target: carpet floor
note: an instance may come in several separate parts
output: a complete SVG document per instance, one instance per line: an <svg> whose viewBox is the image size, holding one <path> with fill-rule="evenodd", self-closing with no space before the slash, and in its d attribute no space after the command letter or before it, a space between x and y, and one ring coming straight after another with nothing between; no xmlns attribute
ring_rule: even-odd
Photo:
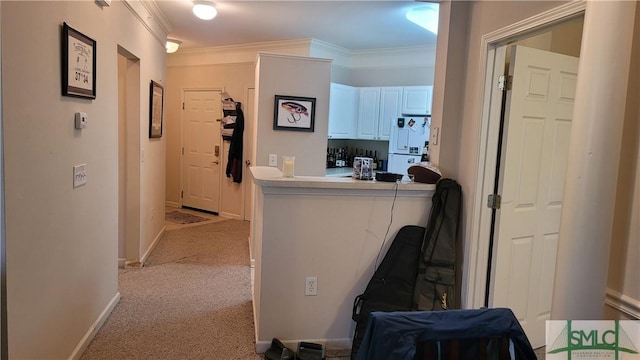
<svg viewBox="0 0 640 360"><path fill-rule="evenodd" d="M248 243L249 223L236 220L227 220L214 223L168 231L163 236L142 269L119 269L119 289L121 296L119 303L82 356L81 360L102 359L263 359L255 351Z"/></svg>

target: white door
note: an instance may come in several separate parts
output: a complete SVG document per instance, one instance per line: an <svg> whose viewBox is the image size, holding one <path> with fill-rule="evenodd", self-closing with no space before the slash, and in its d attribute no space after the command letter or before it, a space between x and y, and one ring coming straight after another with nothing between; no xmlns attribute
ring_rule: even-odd
<svg viewBox="0 0 640 360"><path fill-rule="evenodd" d="M496 214L496 251L492 287L492 307L510 307L520 322L534 348L544 345L545 321L550 318L550 312L565 174L567 162L578 66L578 58L543 51L519 46L513 46L509 73L513 77L512 90L507 93L501 167L499 177L499 192L502 197L501 207Z"/></svg>
<svg viewBox="0 0 640 360"><path fill-rule="evenodd" d="M220 157L222 152L220 145L221 141L220 124L219 120L222 116L220 90L200 90L198 91L184 91L183 128L183 157L182 178L183 194L182 205L188 207L218 213L219 209L220 187L220 179L222 171Z"/></svg>

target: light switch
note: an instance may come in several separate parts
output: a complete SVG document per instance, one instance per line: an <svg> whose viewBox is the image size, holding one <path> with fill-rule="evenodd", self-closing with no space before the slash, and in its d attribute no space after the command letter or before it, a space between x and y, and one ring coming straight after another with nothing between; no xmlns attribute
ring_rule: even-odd
<svg viewBox="0 0 640 360"><path fill-rule="evenodd" d="M73 167L73 187L75 188L86 184L87 180L87 173L86 164L81 164Z"/></svg>
<svg viewBox="0 0 640 360"><path fill-rule="evenodd" d="M269 166L273 167L277 167L278 158L277 154L269 154Z"/></svg>

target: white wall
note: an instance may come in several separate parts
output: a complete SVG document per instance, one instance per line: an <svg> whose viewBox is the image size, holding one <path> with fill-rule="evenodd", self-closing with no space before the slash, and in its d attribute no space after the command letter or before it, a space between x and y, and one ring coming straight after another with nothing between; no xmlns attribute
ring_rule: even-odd
<svg viewBox="0 0 640 360"><path fill-rule="evenodd" d="M538 2L534 1L508 2L497 1L467 2L442 2L440 9L452 9L451 19L462 17L468 20L459 21L455 35L462 46L458 50L451 49L445 54L440 53L440 43L437 53L432 126L442 126L440 145L430 147L434 161L438 162L445 173L455 178L461 183L465 199L464 203L462 235L464 242L476 241L469 236L471 229L469 216L474 205L478 158L485 155L479 153L480 133L480 121L482 109L484 79L480 75L483 70L479 66L479 59L487 55L480 53L483 35L507 26L560 5L563 2ZM617 185L624 192L619 197L631 198L629 194L634 194L635 198L624 206L625 212L619 212L620 208L617 204L616 221L624 222L622 244L618 251L612 250L611 264L618 267L612 276L618 280L608 285L625 293L637 311L640 297L637 286L639 273L636 261L624 260L626 256L638 257L638 240L637 231L631 224L637 223L638 213L630 209L637 209L640 200L634 187ZM625 136L630 136L630 154L637 154L638 128L634 131L625 132ZM637 170L632 166L621 166L621 172L628 172L626 181L630 184L638 179ZM461 83L456 92L451 93L446 89L456 83ZM450 56L456 56L466 59L462 62L449 62ZM629 90L629 97L637 96L637 91ZM443 34L439 41L447 42Z"/></svg>
<svg viewBox="0 0 640 360"><path fill-rule="evenodd" d="M264 351L274 336L295 347L299 341L312 341L326 344L328 348L350 348L355 324L351 318L353 302L356 296L362 293L375 270L375 265L379 265L400 228L405 225L426 225L433 190L399 189L367 189L367 182L357 189L332 188L331 183L322 183L315 189L313 185L302 187L256 187L256 221L251 227L255 229L256 253L254 308L258 351ZM317 296L304 296L305 280L307 276L317 276Z"/></svg>
<svg viewBox="0 0 640 360"><path fill-rule="evenodd" d="M640 105L637 100L640 95L640 69L632 64L640 62L640 7L636 6L634 37L631 56L632 58L627 97L626 115L623 130L619 168L615 210L612 231L611 244L605 313L605 318L640 318L640 251Z"/></svg>
<svg viewBox="0 0 640 360"><path fill-rule="evenodd" d="M82 352L82 343L117 299L118 195L118 44L142 59L139 122L144 161L141 165L141 248L146 250L161 231L165 219L157 212L164 207L164 138L152 141L148 140L148 86L151 79L164 83L165 60L163 39L150 33L121 1L113 1L111 7L101 8L93 1L19 2L2 1L2 63L5 163L7 288L9 357L14 358L68 358ZM64 22L97 41L97 99L89 100L61 96L60 63L61 26ZM72 166L87 163L88 183L76 189L72 188ZM73 116L79 110L89 115L88 128L81 131L74 129Z"/></svg>
<svg viewBox="0 0 640 360"><path fill-rule="evenodd" d="M301 175L324 176L325 171L328 121L328 110L331 74L331 60L325 59L268 54L260 53L256 69L256 90L258 105L256 109L256 127L257 141L255 145L256 161L256 166L268 166L269 154L278 154L278 163L281 169L281 155L292 155L296 157L295 164L295 174ZM274 108L275 95L283 95L307 97L316 99L315 121L314 132L273 130Z"/></svg>

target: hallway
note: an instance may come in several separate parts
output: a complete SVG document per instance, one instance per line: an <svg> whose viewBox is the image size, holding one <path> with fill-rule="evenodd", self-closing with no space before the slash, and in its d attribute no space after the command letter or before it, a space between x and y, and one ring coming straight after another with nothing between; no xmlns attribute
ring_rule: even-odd
<svg viewBox="0 0 640 360"><path fill-rule="evenodd" d="M255 350L248 246L249 222L225 219L214 215L183 209L179 209L181 213L202 217L208 220L187 224L180 224L166 221L167 230L142 268L119 269L119 283L120 301L80 359L260 359ZM167 212L177 210L167 207Z"/></svg>

